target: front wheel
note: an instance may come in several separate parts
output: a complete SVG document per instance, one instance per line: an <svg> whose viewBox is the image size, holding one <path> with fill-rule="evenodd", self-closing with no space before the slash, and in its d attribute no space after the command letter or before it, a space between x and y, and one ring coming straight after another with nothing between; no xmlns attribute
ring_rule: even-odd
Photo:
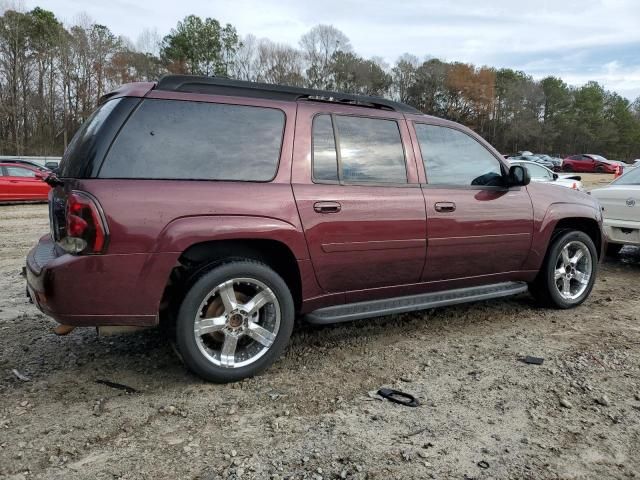
<svg viewBox="0 0 640 480"><path fill-rule="evenodd" d="M220 265L204 275L191 287L183 301L178 313L176 328L176 339L178 348L187 366L204 379L219 383L235 381L255 375L268 367L281 355L289 340L294 325L294 306L291 294L284 280L268 266L252 260L239 260Z"/></svg>
<svg viewBox="0 0 640 480"><path fill-rule="evenodd" d="M566 231L558 234L550 246L542 267L535 281L531 286L531 290L535 297L545 305L563 309L576 307L585 301L592 289L595 281L598 260L595 245L591 238L585 233L581 231Z"/></svg>

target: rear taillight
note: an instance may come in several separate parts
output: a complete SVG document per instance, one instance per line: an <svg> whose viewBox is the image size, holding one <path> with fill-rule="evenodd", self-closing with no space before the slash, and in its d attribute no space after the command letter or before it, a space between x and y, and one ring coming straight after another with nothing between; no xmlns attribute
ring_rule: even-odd
<svg viewBox="0 0 640 480"><path fill-rule="evenodd" d="M65 229L58 243L66 252L74 254L98 254L103 252L108 239L108 232L105 221L96 200L87 194L73 190L67 197L66 202Z"/></svg>

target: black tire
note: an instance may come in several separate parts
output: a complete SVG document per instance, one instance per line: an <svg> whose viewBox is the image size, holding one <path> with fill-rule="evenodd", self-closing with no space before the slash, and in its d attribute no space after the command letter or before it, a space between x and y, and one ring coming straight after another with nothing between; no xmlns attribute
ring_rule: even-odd
<svg viewBox="0 0 640 480"><path fill-rule="evenodd" d="M279 275L265 264L250 259L243 259L224 263L203 274L188 291L179 309L176 324L176 341L178 349L187 367L203 379L217 383L224 383L236 381L256 375L270 366L278 359L287 345L292 332L295 318L294 304L291 293L287 285ZM200 305L212 291L222 284L234 278L254 279L268 287L274 293L280 308L280 325L273 342L262 356L250 364L234 368L215 364L207 358L199 348L194 331L195 321ZM277 308L274 303L273 308Z"/></svg>
<svg viewBox="0 0 640 480"><path fill-rule="evenodd" d="M603 166L600 165L596 167L595 170L596 173L604 173L605 170Z"/></svg>
<svg viewBox="0 0 640 480"><path fill-rule="evenodd" d="M587 234L581 231L573 230L560 230L553 237L544 260L540 271L536 279L530 286L530 290L534 297L542 304L549 307L561 309L566 309L575 307L584 302L591 292L596 279L598 260L597 251L593 241ZM585 245L589 251L591 264L591 274L585 290L576 299L567 299L563 297L559 291L554 277L556 268L556 264L563 248L573 241L578 241Z"/></svg>
<svg viewBox="0 0 640 480"><path fill-rule="evenodd" d="M573 172L573 170L572 166L568 165L565 166L561 168L566 172Z"/></svg>
<svg viewBox="0 0 640 480"><path fill-rule="evenodd" d="M623 247L624 245L621 244L609 243L607 245L606 251L606 255L610 257L616 257L619 253Z"/></svg>

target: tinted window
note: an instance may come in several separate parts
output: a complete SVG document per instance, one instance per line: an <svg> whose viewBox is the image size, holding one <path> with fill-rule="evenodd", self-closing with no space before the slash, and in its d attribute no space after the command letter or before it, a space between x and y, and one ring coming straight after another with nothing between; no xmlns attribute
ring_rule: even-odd
<svg viewBox="0 0 640 480"><path fill-rule="evenodd" d="M100 172L100 177L115 178L215 179L223 180L267 181L273 179L277 171L284 125L284 113L277 109L232 105L148 99L134 112L115 141Z"/></svg>
<svg viewBox="0 0 640 480"><path fill-rule="evenodd" d="M407 183L404 151L397 122L392 120L322 114L315 117L313 124L313 179L320 181L335 181L339 179L349 183ZM339 171L332 118L339 137L339 148L341 156L340 166L343 171Z"/></svg>
<svg viewBox="0 0 640 480"><path fill-rule="evenodd" d="M343 180L347 182L357 182L407 183L404 153L400 133L397 122L392 120L366 118L360 117L334 116L339 137L342 173Z"/></svg>
<svg viewBox="0 0 640 480"><path fill-rule="evenodd" d="M434 185L486 185L493 186L502 185L502 174L499 162L484 146L468 135L460 131L450 128L421 124L416 124L415 128L423 159L428 183Z"/></svg>
<svg viewBox="0 0 640 480"><path fill-rule="evenodd" d="M8 176L19 177L35 177L35 172L31 170L23 168L17 167L6 167L7 174Z"/></svg>
<svg viewBox="0 0 640 480"><path fill-rule="evenodd" d="M319 115L314 118L313 125L313 177L315 180L334 181L338 181L337 158L334 134L331 117L330 115Z"/></svg>
<svg viewBox="0 0 640 480"><path fill-rule="evenodd" d="M617 185L640 185L640 167L635 167L615 181L613 183Z"/></svg>
<svg viewBox="0 0 640 480"><path fill-rule="evenodd" d="M63 177L83 178L95 176L110 144L126 119L136 105L140 102L140 98L117 98L102 104L83 124L75 135L67 148L61 161L59 175Z"/></svg>

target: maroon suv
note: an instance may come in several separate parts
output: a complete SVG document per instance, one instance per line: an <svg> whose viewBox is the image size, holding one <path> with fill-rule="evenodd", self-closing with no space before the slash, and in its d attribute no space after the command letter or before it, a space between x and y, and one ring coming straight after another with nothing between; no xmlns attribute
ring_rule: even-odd
<svg viewBox="0 0 640 480"><path fill-rule="evenodd" d="M406 105L378 98L211 78L168 76L155 83L131 83L107 95L67 148L50 199L51 230L27 256L28 292L41 310L67 326L156 326L162 321L175 326L177 344L187 366L206 379L223 382L252 376L278 359L289 339L297 314L314 323L331 323L501 297L530 290L542 303L562 309L582 304L592 289L603 244L600 207L594 199L582 193L541 183L531 184L522 166L508 167L501 155L472 131L456 123L428 116Z"/></svg>

